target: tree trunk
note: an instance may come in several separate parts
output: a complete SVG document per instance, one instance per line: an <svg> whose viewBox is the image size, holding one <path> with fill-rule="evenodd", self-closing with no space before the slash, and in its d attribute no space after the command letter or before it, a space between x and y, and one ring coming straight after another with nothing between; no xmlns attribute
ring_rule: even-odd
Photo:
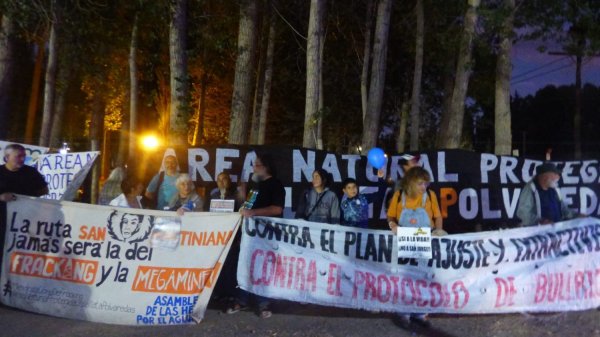
<svg viewBox="0 0 600 337"><path fill-rule="evenodd" d="M62 133L62 126L65 122L64 117L66 106L66 102L69 85L71 71L72 67L59 67L58 74L58 84L56 90L57 91L56 98L57 96L54 116L52 119L52 123L49 146L57 148L62 146L61 131Z"/></svg>
<svg viewBox="0 0 600 337"><path fill-rule="evenodd" d="M273 58L274 54L275 32L276 34L275 26L276 22L273 13L270 14L269 31L265 64L265 71L264 86L261 107L257 145L265 145L265 139L267 119L269 109L271 88L273 69Z"/></svg>
<svg viewBox="0 0 600 337"><path fill-rule="evenodd" d="M169 43L170 59L170 89L171 95L168 142L170 146L183 146L187 144L189 105L189 84L187 70L186 42L187 26L187 0L171 0L170 45Z"/></svg>
<svg viewBox="0 0 600 337"><path fill-rule="evenodd" d="M208 73L204 70L200 80L200 84L199 88L200 92L200 97L198 102L197 115L197 120L193 145L204 144L204 123L206 108L206 97L208 81Z"/></svg>
<svg viewBox="0 0 600 337"><path fill-rule="evenodd" d="M508 13L503 23L500 34L500 43L497 57L495 89L495 120L494 124L495 130L495 154L500 155L510 155L512 148L511 116L510 103L510 83L512 67L511 60L512 39L514 16L515 0L504 0L504 6Z"/></svg>
<svg viewBox="0 0 600 337"><path fill-rule="evenodd" d="M407 122L409 115L409 105L407 99L403 99L400 107L399 114L400 122L398 134L396 142L396 149L399 154L405 152L406 136Z"/></svg>
<svg viewBox="0 0 600 337"><path fill-rule="evenodd" d="M104 112L105 108L104 103L98 92L94 95L90 128L90 151L100 151L101 135L103 129L104 131ZM99 190L100 166L97 161L93 165L91 184L91 204L97 204L98 194Z"/></svg>
<svg viewBox="0 0 600 337"><path fill-rule="evenodd" d="M45 58L45 45L46 43L45 38L40 38L37 42L37 52L35 57L35 61L32 80L31 92L28 107L25 135L25 143L32 144L35 142L33 137L35 124L36 115L38 108L40 92L40 86Z"/></svg>
<svg viewBox="0 0 600 337"><path fill-rule="evenodd" d="M56 21L51 25L50 36L48 44L48 57L45 77L44 102L42 122L39 143L40 146L49 146L50 129L51 129L55 100L56 74L58 54L57 29L57 23Z"/></svg>
<svg viewBox="0 0 600 337"><path fill-rule="evenodd" d="M369 91L368 81L370 61L371 51L371 42L373 19L373 11L374 5L373 0L367 0L367 6L365 30L365 40L363 56L363 62L360 82L361 86L361 97L362 119L364 124L365 117L367 112L368 96L368 89Z"/></svg>
<svg viewBox="0 0 600 337"><path fill-rule="evenodd" d="M323 138L323 119L325 114L324 107L324 98L323 75L323 68L324 50L325 36L324 29L325 28L321 27L322 33L320 34L319 49L319 75L318 73L319 88L318 116L316 130L316 148L321 150L324 149ZM324 11L323 14L324 18ZM323 20L322 25L323 27Z"/></svg>
<svg viewBox="0 0 600 337"><path fill-rule="evenodd" d="M411 126L410 151L417 151L419 147L420 109L420 103L421 85L423 61L424 28L424 17L423 0L417 0L415 8L417 26L416 29L415 66L413 77L410 119L411 117Z"/></svg>
<svg viewBox="0 0 600 337"><path fill-rule="evenodd" d="M250 131L249 144L258 144L258 137L262 99L264 90L265 68L268 38L268 22L269 13L263 21L261 32L261 40L259 52L258 67L256 73L256 84L255 88ZM270 5L266 7L270 10Z"/></svg>
<svg viewBox="0 0 600 337"><path fill-rule="evenodd" d="M200 102L199 109L199 122L198 120L199 128L199 140L202 144L205 141L204 136L204 124L206 112L207 104L206 97L208 82L209 84L208 78L208 74L205 72L203 75L201 83L202 87L201 88Z"/></svg>
<svg viewBox="0 0 600 337"><path fill-rule="evenodd" d="M452 102L452 94L454 86L454 74L453 72L456 66L454 58L450 57L446 64L444 75L443 93L444 93L442 104L440 125L439 126L439 130L446 130L449 126L449 121L450 117L449 113ZM443 143L441 137L438 132L436 139L436 147L441 148Z"/></svg>
<svg viewBox="0 0 600 337"><path fill-rule="evenodd" d="M320 44L322 36L323 17L325 4L325 0L312 0L311 2L307 42L306 94L305 103L305 112L303 142L303 146L307 148L315 148L317 144L317 130L319 115L319 99L321 86L320 85L321 46Z"/></svg>
<svg viewBox="0 0 600 337"><path fill-rule="evenodd" d="M392 0L381 0L378 5L376 28L374 42L370 84L367 108L367 114L364 120L363 127L362 148L366 151L371 148L376 146L379 133L379 122L382 105L385 80L387 49Z"/></svg>
<svg viewBox="0 0 600 337"><path fill-rule="evenodd" d="M122 125L119 142L119 151L116 166L122 167L126 161L132 162L136 162L136 152L137 144L136 139L137 132L138 98L137 56L138 40L138 31L139 15L137 12L134 19L131 35L129 58L128 57L130 84L130 97L129 122ZM125 128L128 124L128 130Z"/></svg>
<svg viewBox="0 0 600 337"><path fill-rule="evenodd" d="M243 0L240 7L240 19L238 37L238 56L237 56L232 100L231 117L229 133L229 143L234 144L245 144L248 132L248 125L252 103L253 81L256 55L257 9L257 0Z"/></svg>
<svg viewBox="0 0 600 337"><path fill-rule="evenodd" d="M448 122L447 127L440 128L439 141L440 147L450 149L459 147L461 143L464 117L464 108L469 79L471 74L472 46L475 33L475 28L477 21L477 10L480 0L468 0L469 6L465 15L465 20L463 32L461 38L458 57L455 74L454 87L452 94L451 108L443 113L448 113L447 120Z"/></svg>
<svg viewBox="0 0 600 337"><path fill-rule="evenodd" d="M7 139L10 111L10 97L9 92L11 88L11 84L13 79L13 50L14 48L12 40L13 28L13 22L8 16L2 15L0 18L1 19L0 42L0 119L0 139Z"/></svg>

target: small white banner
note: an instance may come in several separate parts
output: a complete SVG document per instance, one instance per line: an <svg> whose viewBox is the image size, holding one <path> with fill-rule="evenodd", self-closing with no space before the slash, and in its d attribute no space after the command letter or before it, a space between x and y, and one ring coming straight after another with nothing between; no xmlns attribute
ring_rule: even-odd
<svg viewBox="0 0 600 337"><path fill-rule="evenodd" d="M431 238L431 227L428 226L424 227L403 227L397 226L398 257L421 258L429 259L432 257Z"/></svg>
<svg viewBox="0 0 600 337"><path fill-rule="evenodd" d="M90 152L74 152L62 154L48 154L40 156L37 165L38 170L44 177L48 185L49 193L42 198L71 201L75 199L78 189L85 179L99 153L98 151L92 151Z"/></svg>
<svg viewBox="0 0 600 337"><path fill-rule="evenodd" d="M242 288L262 296L339 307L394 312L470 314L530 312L546 312L584 310L600 307L600 219L586 218L544 226L436 237L431 239L432 259L398 258L397 240L391 231L381 231L284 219L255 217L243 221L241 230L243 234L238 271L238 282Z"/></svg>
<svg viewBox="0 0 600 337"><path fill-rule="evenodd" d="M210 212L219 212L230 213L234 211L235 205L235 200L231 199L212 199L210 203Z"/></svg>
<svg viewBox="0 0 600 337"><path fill-rule="evenodd" d="M98 322L128 325L167 325L195 323L203 318L212 290L229 249L239 216L235 214L197 213L188 212L180 218L175 212L153 211L92 205L19 196L17 201L7 203L7 227L3 253L0 300L4 304L25 310L55 316Z"/></svg>

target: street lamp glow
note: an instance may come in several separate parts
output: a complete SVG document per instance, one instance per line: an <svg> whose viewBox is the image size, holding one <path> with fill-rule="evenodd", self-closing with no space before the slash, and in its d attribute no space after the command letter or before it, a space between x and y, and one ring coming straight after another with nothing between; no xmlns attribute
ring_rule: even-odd
<svg viewBox="0 0 600 337"><path fill-rule="evenodd" d="M146 150L152 151L157 149L160 144L159 140L156 136L152 135L147 135L143 137L142 136L141 143L142 147Z"/></svg>

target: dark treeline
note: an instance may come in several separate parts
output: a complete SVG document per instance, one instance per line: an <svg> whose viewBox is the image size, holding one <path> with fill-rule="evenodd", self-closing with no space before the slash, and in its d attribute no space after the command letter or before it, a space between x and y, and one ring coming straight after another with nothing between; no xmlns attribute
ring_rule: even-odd
<svg viewBox="0 0 600 337"><path fill-rule="evenodd" d="M569 86L548 86L538 91L534 94L522 97L517 94L511 99L513 144L514 148L519 149L521 155L533 158L543 158L548 149L552 149L552 159L561 160L573 159L573 113L575 102L575 88L573 84ZM600 103L600 87L588 84L582 87L582 147L584 158L598 158L600 154Z"/></svg>
<svg viewBox="0 0 600 337"><path fill-rule="evenodd" d="M599 35L597 21L600 1L547 1L491 0L436 1L428 0L394 1L386 8L384 0L315 1L249 0L229 1L203 0L146 1L0 0L1 46L5 46L0 57L0 138L27 143L45 143L42 131L50 129L48 145L55 148L68 141L73 150L89 150L91 138L114 154L104 172L128 155L120 141L128 136L153 131L167 139L176 120L188 146L231 143L236 98L236 73L243 70L252 73L246 79L246 122L259 110L266 69L270 22L273 28L272 84L263 141L252 142L249 126L240 143L302 145L306 139L307 81L310 72L307 60L311 6L322 5L322 58L318 110L313 112L314 123L320 126L316 147L340 153L355 152L362 144L375 144L390 152L414 151L444 147L508 154L511 148L520 150L520 155L541 156L549 146L555 155L568 157L574 138L573 109L575 97L573 87L545 88L532 96L512 98L512 127L500 131L513 131L502 151L495 149L499 93L510 92L508 86L498 87L500 57L504 41L517 45L521 40L551 38L568 54L579 57L589 55L598 49ZM388 9L389 30L385 44L385 75L380 108L365 113L366 97L361 94L361 78L366 78L366 90L376 79L372 69L378 21ZM598 89L588 85L583 90L581 134L584 156L596 156L597 138L593 130L597 124ZM179 54L187 57L181 78L172 78L174 5L185 7L184 40ZM257 44L250 64L238 68L239 56L246 50L239 45L241 23L253 21L252 32L244 32ZM442 122L447 110L460 116L463 125L444 126ZM417 62L422 62L422 76L415 80ZM364 133L374 134L375 142L365 142ZM472 34L470 42L463 45L468 28ZM451 142L438 139L457 135L459 139ZM132 114L137 115L137 125L129 126ZM453 81L462 72L463 83ZM179 93L184 97L172 103ZM422 59L418 58L420 40ZM380 122L367 124L373 118Z"/></svg>

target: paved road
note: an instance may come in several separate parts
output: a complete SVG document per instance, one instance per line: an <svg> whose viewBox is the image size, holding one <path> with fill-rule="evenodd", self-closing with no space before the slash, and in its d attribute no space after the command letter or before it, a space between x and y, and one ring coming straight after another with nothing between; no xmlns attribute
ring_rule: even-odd
<svg viewBox="0 0 600 337"><path fill-rule="evenodd" d="M170 336L243 336L300 337L367 336L371 337L394 336L426 336L455 337L487 336L504 337L553 336L600 337L600 311L594 310L567 313L536 315L521 314L503 315L479 315L465 316L433 315L431 319L432 327L427 329L416 326L412 326L407 329L401 327L392 314L379 314L355 310L345 310L286 302L277 302L274 307L274 316L268 319L261 319L252 312L242 312L232 315L223 314L220 307L209 308L204 321L200 325L186 326L152 327L137 327L110 325L65 319L25 312L4 306L0 306L0 337L32 337L73 336L99 337L108 336L151 336L155 337Z"/></svg>

